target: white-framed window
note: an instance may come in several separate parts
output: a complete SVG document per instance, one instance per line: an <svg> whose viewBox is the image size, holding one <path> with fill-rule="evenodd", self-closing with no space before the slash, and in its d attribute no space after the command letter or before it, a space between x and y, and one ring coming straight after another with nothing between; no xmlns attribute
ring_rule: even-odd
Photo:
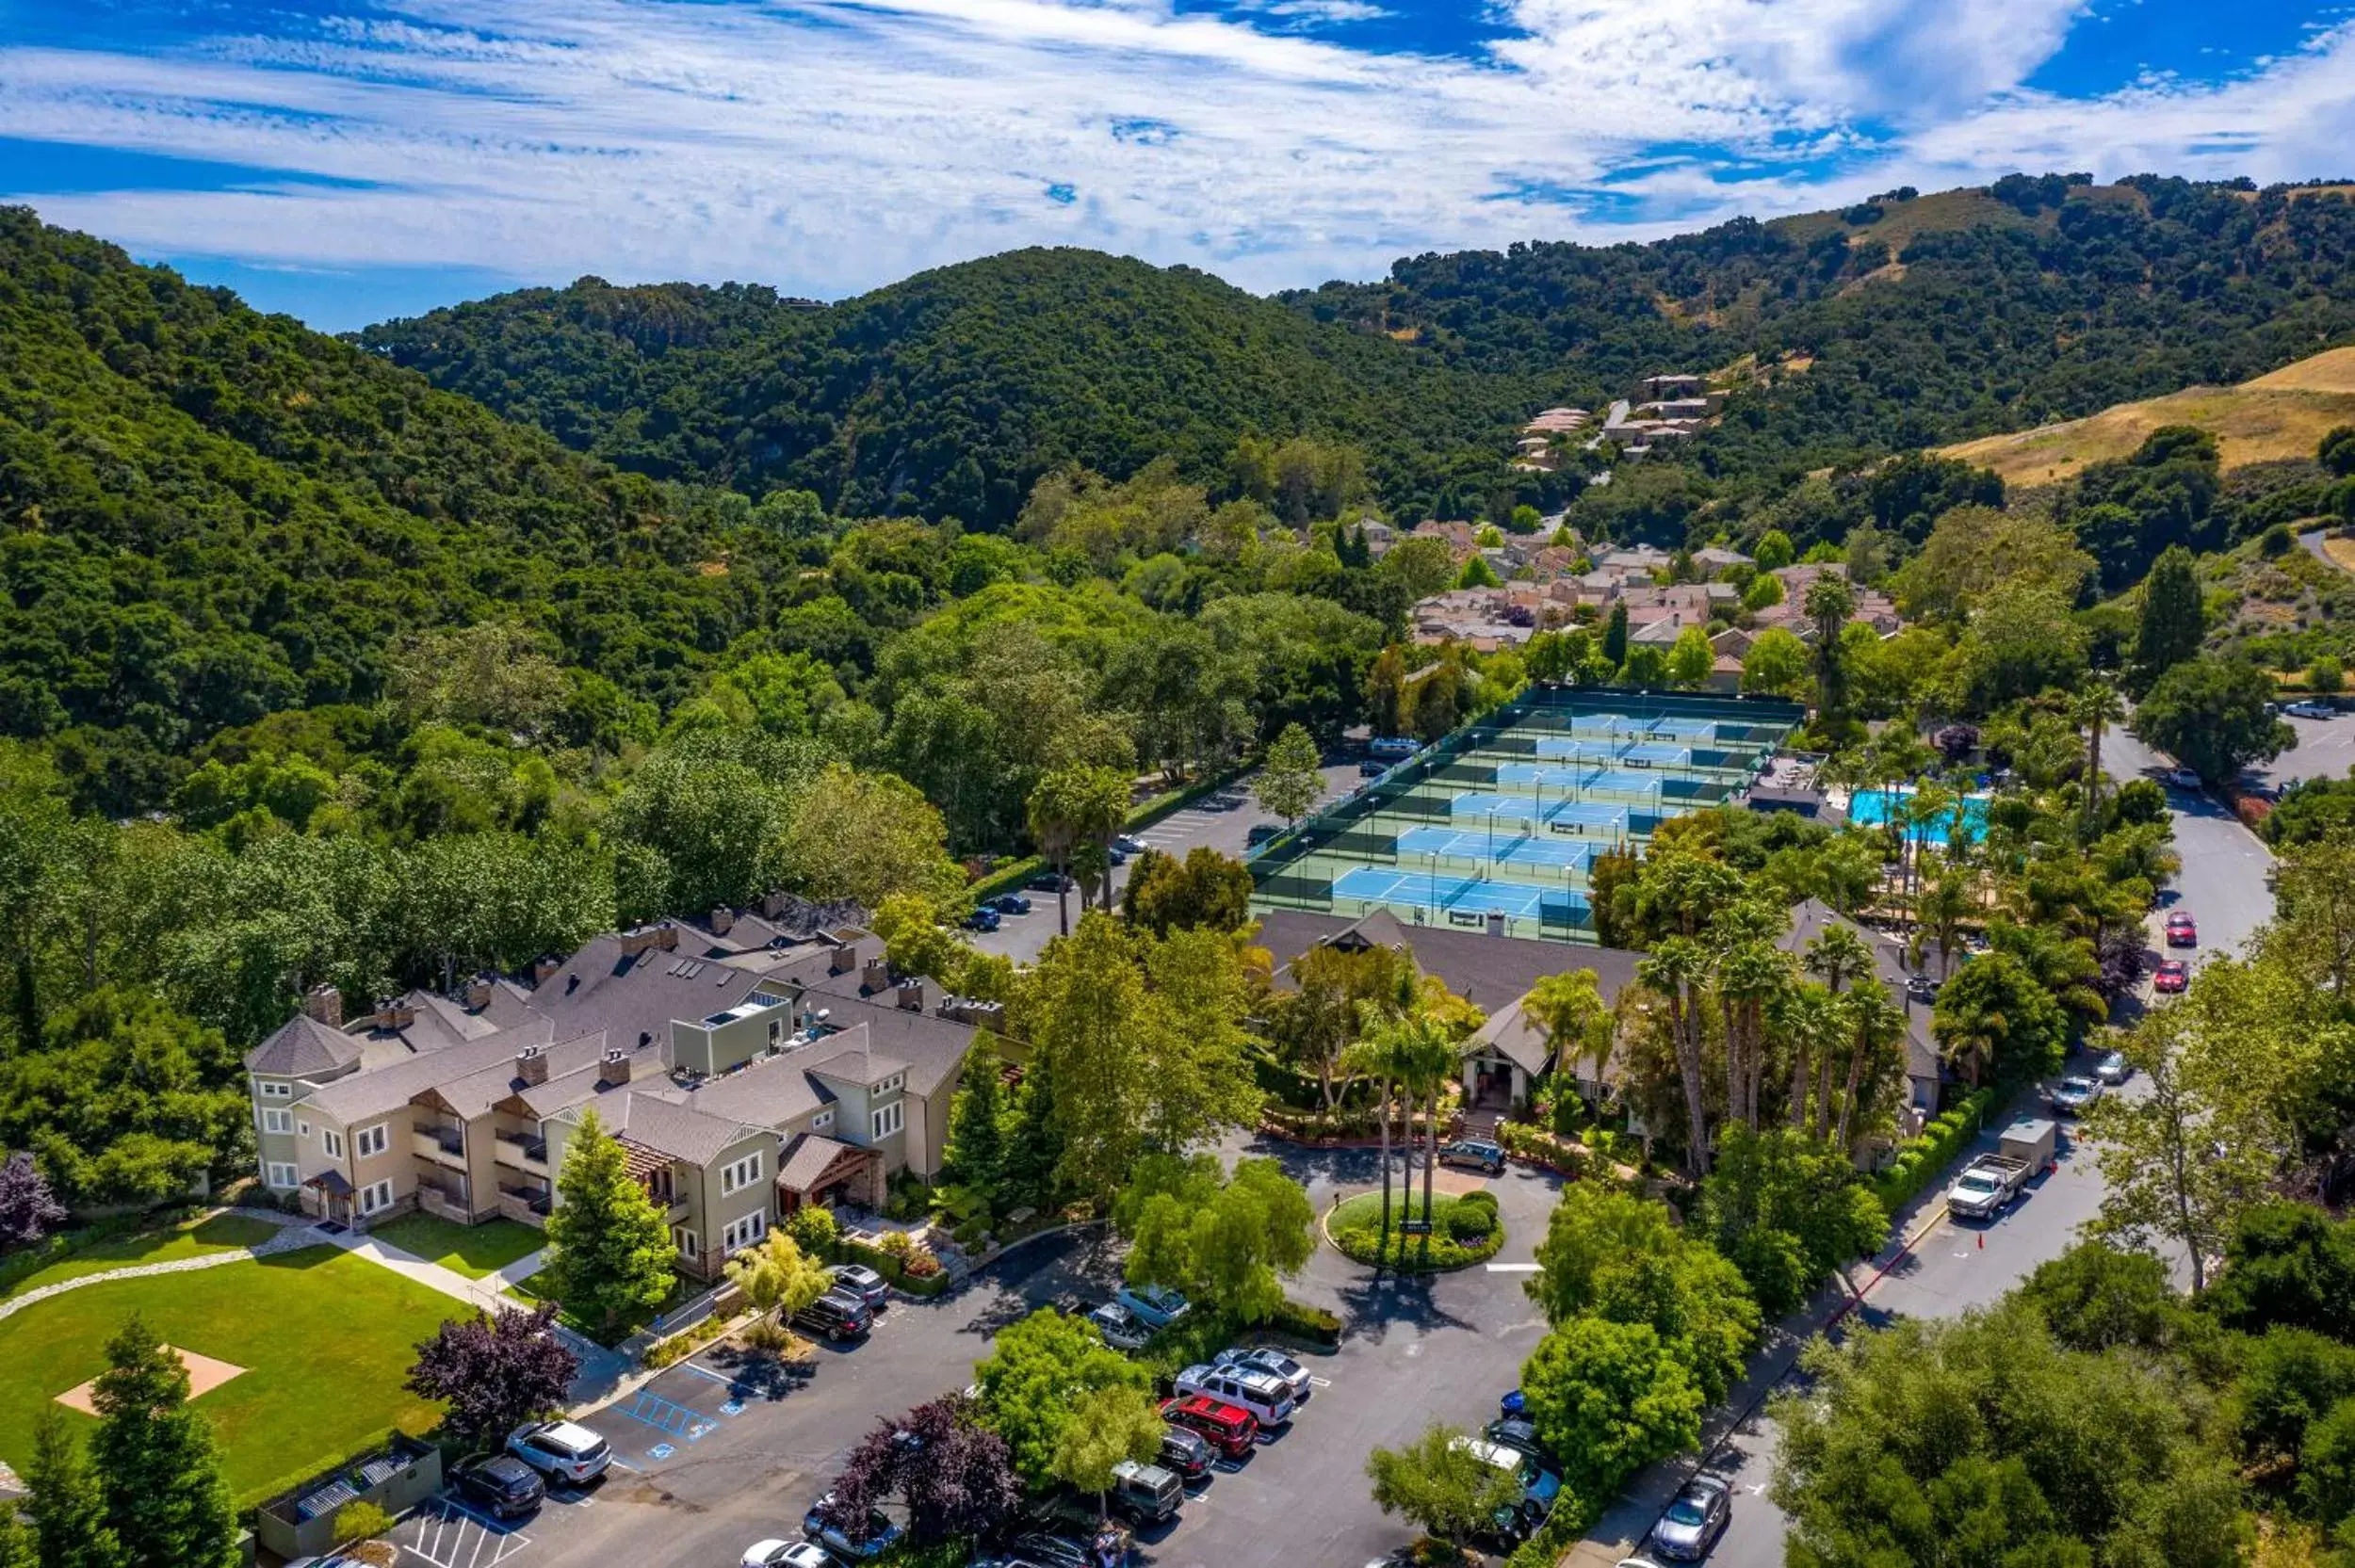
<svg viewBox="0 0 2355 1568"><path fill-rule="evenodd" d="M328 1157L340 1159L344 1154L342 1135L333 1128L322 1127L320 1130L323 1148Z"/></svg>
<svg viewBox="0 0 2355 1568"><path fill-rule="evenodd" d="M875 1088L875 1093L879 1095L898 1091L902 1088L904 1080L903 1075L896 1075L880 1081Z"/></svg>
<svg viewBox="0 0 2355 1568"><path fill-rule="evenodd" d="M767 1211L764 1207L727 1223L723 1228L722 1237L723 1256L756 1242L767 1231Z"/></svg>
<svg viewBox="0 0 2355 1568"><path fill-rule="evenodd" d="M380 1123L356 1130L353 1140L355 1156L367 1157L383 1153L387 1147L388 1137L386 1124Z"/></svg>
<svg viewBox="0 0 2355 1568"><path fill-rule="evenodd" d="M903 1106L896 1102L874 1110L870 1114L870 1137L879 1139L900 1131L903 1123Z"/></svg>
<svg viewBox="0 0 2355 1568"><path fill-rule="evenodd" d="M674 1227L674 1235L677 1251L681 1256L691 1261L697 1258L699 1251L698 1239L693 1230L685 1226Z"/></svg>
<svg viewBox="0 0 2355 1568"><path fill-rule="evenodd" d="M363 1188L359 1193L360 1212L364 1215L372 1215L391 1206L393 1200L393 1185L390 1179L382 1179Z"/></svg>
<svg viewBox="0 0 2355 1568"><path fill-rule="evenodd" d="M831 1126L835 1119L835 1112L831 1107L816 1111L811 1120L810 1126L813 1131L821 1131Z"/></svg>
<svg viewBox="0 0 2355 1568"><path fill-rule="evenodd" d="M265 1169L266 1185L275 1189L287 1189L295 1188L299 1183L298 1168L291 1163L268 1162Z"/></svg>
<svg viewBox="0 0 2355 1568"><path fill-rule="evenodd" d="M290 1099L292 1094L292 1084L283 1081L255 1079L258 1095L266 1099Z"/></svg>
<svg viewBox="0 0 2355 1568"><path fill-rule="evenodd" d="M293 1119L290 1111L283 1108L265 1107L262 1112L262 1125L265 1133L284 1134L292 1130Z"/></svg>
<svg viewBox="0 0 2355 1568"><path fill-rule="evenodd" d="M723 1168L722 1173L722 1190L723 1194L730 1194L759 1182L763 1174L764 1156L757 1151Z"/></svg>

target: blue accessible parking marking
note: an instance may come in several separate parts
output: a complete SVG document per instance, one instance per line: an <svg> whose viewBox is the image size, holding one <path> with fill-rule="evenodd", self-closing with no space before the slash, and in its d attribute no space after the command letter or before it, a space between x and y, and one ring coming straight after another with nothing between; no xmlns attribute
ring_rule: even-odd
<svg viewBox="0 0 2355 1568"><path fill-rule="evenodd" d="M715 1429L718 1423L702 1413L642 1390L628 1407L620 1410L620 1414L690 1443Z"/></svg>
<svg viewBox="0 0 2355 1568"><path fill-rule="evenodd" d="M675 1450L672 1445L664 1443L656 1445L648 1450L649 1457L658 1461L670 1459Z"/></svg>
<svg viewBox="0 0 2355 1568"><path fill-rule="evenodd" d="M741 1414L744 1407L743 1401L739 1399L731 1399L721 1405L721 1412L723 1415L734 1416Z"/></svg>

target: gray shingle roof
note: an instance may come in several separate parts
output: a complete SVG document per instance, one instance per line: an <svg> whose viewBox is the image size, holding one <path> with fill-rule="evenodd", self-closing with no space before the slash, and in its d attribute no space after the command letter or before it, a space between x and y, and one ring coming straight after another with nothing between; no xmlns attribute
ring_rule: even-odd
<svg viewBox="0 0 2355 1568"><path fill-rule="evenodd" d="M793 1119L820 1107L833 1097L809 1080L807 1072L811 1051L822 1048L822 1044L782 1057L761 1059L740 1070L704 1083L686 1096L685 1102L716 1116L779 1128Z"/></svg>
<svg viewBox="0 0 2355 1568"><path fill-rule="evenodd" d="M1437 977L1454 993L1493 1014L1523 995L1543 977L1583 968L1593 969L1606 1001L1632 980L1642 954L1632 951L1521 938L1491 936L1483 931L1404 923L1388 910L1376 910L1358 919L1282 909L1263 914L1256 944L1271 951L1277 966L1276 983L1290 987L1290 964L1315 944L1337 938L1383 946L1405 945L1423 972Z"/></svg>
<svg viewBox="0 0 2355 1568"><path fill-rule="evenodd" d="M322 1115L349 1125L399 1108L424 1091L455 1082L510 1060L522 1047L547 1043L552 1034L548 1022L544 1019L528 1021L512 1030L422 1055L325 1085L305 1102Z"/></svg>
<svg viewBox="0 0 2355 1568"><path fill-rule="evenodd" d="M608 1131L658 1153L696 1165L706 1165L730 1146L757 1132L758 1128L633 1089L607 1096L594 1107Z"/></svg>
<svg viewBox="0 0 2355 1568"><path fill-rule="evenodd" d="M359 1060L363 1051L362 1042L299 1011L243 1058L248 1072L267 1075L295 1077L313 1076L344 1070Z"/></svg>

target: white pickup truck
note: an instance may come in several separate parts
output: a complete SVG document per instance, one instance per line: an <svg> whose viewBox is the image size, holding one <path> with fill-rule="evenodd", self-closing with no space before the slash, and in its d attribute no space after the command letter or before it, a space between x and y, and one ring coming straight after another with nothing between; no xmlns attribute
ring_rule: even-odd
<svg viewBox="0 0 2355 1568"><path fill-rule="evenodd" d="M1972 1162L1952 1183L1945 1197L1949 1215L1976 1220L1992 1220L2009 1205L2034 1173L2035 1169L2027 1160L2001 1155L1986 1155Z"/></svg>

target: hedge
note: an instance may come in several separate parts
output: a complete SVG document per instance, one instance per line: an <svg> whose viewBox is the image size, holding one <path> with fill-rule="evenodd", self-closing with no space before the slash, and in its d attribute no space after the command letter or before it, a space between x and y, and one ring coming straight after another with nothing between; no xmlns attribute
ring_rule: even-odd
<svg viewBox="0 0 2355 1568"><path fill-rule="evenodd" d="M1872 1180L1871 1188L1892 1217L1941 1176L1954 1158L1973 1140L1997 1107L1997 1091L1991 1088L1979 1090L1928 1123L1922 1133L1901 1144L1895 1163Z"/></svg>
<svg viewBox="0 0 2355 1568"><path fill-rule="evenodd" d="M843 1237L836 1245L836 1261L862 1264L875 1270L889 1284L912 1296L926 1298L937 1296L949 1288L950 1281L945 1269L924 1276L911 1275L902 1261L879 1248Z"/></svg>
<svg viewBox="0 0 2355 1568"><path fill-rule="evenodd" d="M1497 1127L1497 1140L1508 1155L1573 1177L1586 1174L1591 1157L1586 1149L1533 1124L1502 1121Z"/></svg>
<svg viewBox="0 0 2355 1568"><path fill-rule="evenodd" d="M1359 1194L1335 1206L1326 1217L1325 1231L1339 1250L1358 1263L1413 1272L1437 1272L1465 1268L1494 1256L1504 1241L1504 1228L1491 1202L1486 1205L1444 1193L1435 1197L1430 1235L1407 1235L1401 1227L1410 1211L1403 1204L1394 1209L1388 1249L1381 1245L1378 1193ZM1470 1242L1460 1237L1454 1216L1467 1206L1481 1212L1485 1222Z"/></svg>

